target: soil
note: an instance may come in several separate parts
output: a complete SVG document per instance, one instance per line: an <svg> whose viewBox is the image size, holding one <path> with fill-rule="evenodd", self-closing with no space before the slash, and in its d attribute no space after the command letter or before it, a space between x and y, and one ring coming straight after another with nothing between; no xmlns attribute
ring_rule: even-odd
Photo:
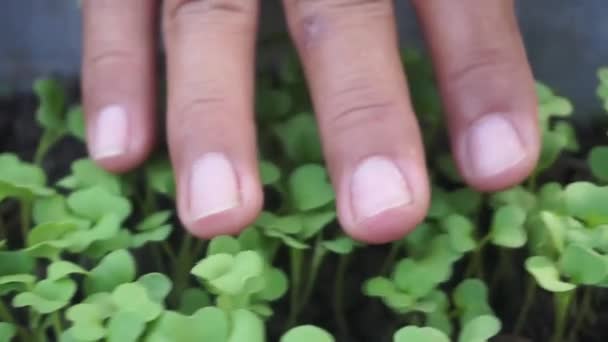
<svg viewBox="0 0 608 342"><path fill-rule="evenodd" d="M377 301L361 295L361 286L366 279L377 274L388 253L388 246L376 246L360 250L349 260L342 300L346 319L346 329L341 326L333 311L335 276L338 265L337 258L329 259L321 269L316 290L302 311L299 322L316 324L336 333L339 342L374 342L390 341L393 332L405 323L406 317L398 317ZM8 98L0 98L0 152L14 152L26 160L31 160L41 131L35 123L36 102L33 94L21 94ZM506 278L495 280L491 295L492 305L503 322L505 332L511 332L522 306L527 275L521 267L513 267L513 273ZM510 342L549 341L553 328L553 310L552 297L539 289L520 337L505 335L495 338L495 342ZM594 317L587 317L578 337L570 342L599 342L608 341L608 303L608 291L594 290L595 301L591 304ZM68 173L70 162L86 154L82 144L67 140L53 148L43 165L52 180ZM588 171L578 156L566 156L560 161L561 165L546 177L556 180L568 181L588 178ZM288 308L285 298L276 306L275 313L269 325L270 340L276 340L285 327ZM608 127L603 123L584 130L583 150L599 141L605 141L605 133L600 127ZM492 279L492 270L497 269L497 254L490 248L484 255L484 268ZM523 265L524 253L514 252L508 255L513 265ZM570 318L571 325L579 317L575 303ZM454 275L464 274L465 262L456 266ZM287 265L287 255L279 257ZM455 284L446 284L447 289Z"/></svg>

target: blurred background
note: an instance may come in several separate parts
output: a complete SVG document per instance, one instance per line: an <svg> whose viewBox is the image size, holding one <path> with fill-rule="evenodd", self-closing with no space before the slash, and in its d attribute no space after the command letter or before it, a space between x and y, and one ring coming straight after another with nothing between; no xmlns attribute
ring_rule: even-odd
<svg viewBox="0 0 608 342"><path fill-rule="evenodd" d="M548 84L560 93L574 100L579 121L585 115L599 114L600 105L595 97L596 69L603 65L608 67L608 0L516 0L521 26L536 78ZM68 78L78 78L80 63L81 32L79 7L76 0L4 0L0 13L0 92L6 94L29 90L34 78L45 75L56 75ZM408 0L397 0L397 7L402 46L425 48ZM263 0L262 35L282 30L284 26L279 0Z"/></svg>

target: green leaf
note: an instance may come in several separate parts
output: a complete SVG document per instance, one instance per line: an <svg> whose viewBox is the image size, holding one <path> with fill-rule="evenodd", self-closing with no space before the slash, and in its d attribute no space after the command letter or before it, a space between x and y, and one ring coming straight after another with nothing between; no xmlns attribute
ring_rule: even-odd
<svg viewBox="0 0 608 342"><path fill-rule="evenodd" d="M180 313L188 315L194 314L196 311L211 304L211 299L208 293L198 288L188 288L182 292L180 300L179 311Z"/></svg>
<svg viewBox="0 0 608 342"><path fill-rule="evenodd" d="M172 287L172 283L170 279L165 275L161 273L149 273L140 277L137 281L137 283L143 286L147 291L149 298L153 301L157 303L162 304L167 296L170 292Z"/></svg>
<svg viewBox="0 0 608 342"><path fill-rule="evenodd" d="M58 261L52 262L49 266L47 270L47 278L50 280L58 280L66 277L72 274L87 274L87 271L78 265L67 261Z"/></svg>
<svg viewBox="0 0 608 342"><path fill-rule="evenodd" d="M555 182L551 182L543 185L540 190L538 201L539 202L538 206L543 210L547 210L562 214L565 214L566 210L566 206L565 199L564 190L561 184Z"/></svg>
<svg viewBox="0 0 608 342"><path fill-rule="evenodd" d="M424 299L430 302L436 308L431 312L426 313L426 323L429 327L437 329L443 332L448 336L452 334L453 329L451 319L449 313L450 306L450 302L447 296L443 291L439 290L435 290Z"/></svg>
<svg viewBox="0 0 608 342"><path fill-rule="evenodd" d="M175 198L175 186L174 175L170 161L166 158L158 158L150 161L145 165L146 184L158 193L165 195L171 198Z"/></svg>
<svg viewBox="0 0 608 342"><path fill-rule="evenodd" d="M527 190L520 186L518 186L493 194L490 200L491 205L496 209L504 205L513 205L518 206L528 212L534 209L537 205L536 200L536 195Z"/></svg>
<svg viewBox="0 0 608 342"><path fill-rule="evenodd" d="M18 307L30 307L37 312L43 314L51 313L60 309L69 304L70 300L76 291L76 284L70 279L65 278L58 280L42 280L36 284L32 291L25 292L21 293L14 297L13 302L13 306Z"/></svg>
<svg viewBox="0 0 608 342"><path fill-rule="evenodd" d="M345 255L350 254L354 250L355 246L355 241L350 238L345 236L341 236L333 240L325 241L322 242L322 246L326 249L336 254Z"/></svg>
<svg viewBox="0 0 608 342"><path fill-rule="evenodd" d="M476 242L473 238L473 233L474 227L472 222L465 216L453 214L444 218L441 222L441 227L449 236L451 248L460 253L466 253L476 248Z"/></svg>
<svg viewBox="0 0 608 342"><path fill-rule="evenodd" d="M259 166L261 180L264 186L269 185L277 183L280 179L281 175L281 171L276 165L268 161L260 161Z"/></svg>
<svg viewBox="0 0 608 342"><path fill-rule="evenodd" d="M578 284L589 285L598 284L608 276L608 257L600 254L587 247L575 244L572 244L567 247L561 257L560 264L563 274L569 277L571 282Z"/></svg>
<svg viewBox="0 0 608 342"><path fill-rule="evenodd" d="M69 251L76 253L80 253L84 251L96 242L104 243L113 241L124 236L124 233L128 234L127 230L121 230L119 218L112 213L109 213L104 216L90 229L82 229L75 231L67 237L69 244ZM111 250L121 249L120 247L112 246ZM108 250L103 250L103 252L110 251Z"/></svg>
<svg viewBox="0 0 608 342"><path fill-rule="evenodd" d="M87 293L90 294L101 292L112 292L115 288L121 284L128 283L134 280L135 276L135 262L131 254L124 250L118 250L109 254L101 260L99 264L95 268L91 269L84 285Z"/></svg>
<svg viewBox="0 0 608 342"><path fill-rule="evenodd" d="M367 296L374 297L384 297L389 295L392 293L397 291L395 286L393 282L389 279L384 277L376 277L369 279L365 282L363 287L363 291Z"/></svg>
<svg viewBox="0 0 608 342"><path fill-rule="evenodd" d="M564 292L571 291L577 287L573 284L560 280L558 269L552 261L545 257L541 256L534 256L528 258L525 263L526 270L533 275L536 280L541 287L551 292Z"/></svg>
<svg viewBox="0 0 608 342"><path fill-rule="evenodd" d="M101 306L88 303L83 303L81 304L77 304L69 308L66 313L66 317L68 320L73 322L73 324L67 331L72 338L83 341L96 341L106 336L106 330L102 322L107 318L110 317L111 313L105 310Z"/></svg>
<svg viewBox="0 0 608 342"><path fill-rule="evenodd" d="M4 322L0 322L0 341L5 342L13 341L11 340L16 336L17 330L16 326L13 324Z"/></svg>
<svg viewBox="0 0 608 342"><path fill-rule="evenodd" d="M512 205L500 207L494 214L491 227L491 235L492 243L499 246L510 248L518 248L523 246L527 240L527 234L524 225L526 218L526 212L519 207Z"/></svg>
<svg viewBox="0 0 608 342"><path fill-rule="evenodd" d="M280 342L308 342L312 341L319 342L333 342L336 340L328 332L318 327L310 325L303 325L291 329L281 337Z"/></svg>
<svg viewBox="0 0 608 342"><path fill-rule="evenodd" d="M287 156L291 161L299 163L318 163L323 160L322 151L316 123L313 116L308 113L303 113L294 116L284 123L274 126L274 132L278 137Z"/></svg>
<svg viewBox="0 0 608 342"><path fill-rule="evenodd" d="M211 288L215 291L222 294L235 295L242 294L250 280L254 278L262 275L264 267L264 261L259 253L252 251L243 251L234 256L227 254L216 254L207 257L200 262L192 269L191 273L200 278L207 281Z"/></svg>
<svg viewBox="0 0 608 342"><path fill-rule="evenodd" d="M209 244L207 251L207 255L222 254L227 254L236 255L241 249L239 241L235 238L231 236L219 236L212 239Z"/></svg>
<svg viewBox="0 0 608 342"><path fill-rule="evenodd" d="M467 279L460 283L456 288L453 295L454 303L460 312L460 321L463 326L467 324L478 316L489 315L493 315L493 312L488 303L488 289L483 281L476 279Z"/></svg>
<svg viewBox="0 0 608 342"><path fill-rule="evenodd" d="M289 187L292 200L296 208L302 211L306 211L318 208L326 205L334 201L335 195L331 186L328 181L326 170L321 166L314 164L309 164L297 168L291 175L289 181Z"/></svg>
<svg viewBox="0 0 608 342"><path fill-rule="evenodd" d="M575 129L571 123L562 121L555 123L553 130L556 133L561 135L565 138L566 144L564 148L566 151L573 152L578 152L580 148L577 138Z"/></svg>
<svg viewBox="0 0 608 342"><path fill-rule="evenodd" d="M537 173L545 170L552 166L558 158L563 150L565 149L568 144L567 138L558 132L552 131L543 131L541 150L540 156L537 165Z"/></svg>
<svg viewBox="0 0 608 342"><path fill-rule="evenodd" d="M272 89L259 88L256 97L256 113L264 119L271 120L276 120L286 115L292 107L292 100L290 95L287 91Z"/></svg>
<svg viewBox="0 0 608 342"><path fill-rule="evenodd" d="M131 241L130 246L134 248L138 248L148 243L153 242L158 242L165 241L170 235L173 229L172 225L165 225L156 228L152 230L147 230L140 233L134 234Z"/></svg>
<svg viewBox="0 0 608 342"><path fill-rule="evenodd" d="M288 286L288 278L282 270L275 268L269 268L264 272L264 276L265 286L261 292L256 293L256 297L266 301L272 301L276 300L280 298L287 292Z"/></svg>
<svg viewBox="0 0 608 342"><path fill-rule="evenodd" d="M393 341L396 342L450 342L449 338L441 331L430 327L424 327L408 326L400 329L394 334Z"/></svg>
<svg viewBox="0 0 608 342"><path fill-rule="evenodd" d="M599 180L603 182L608 182L608 146L595 146L591 151L587 159L589 165L594 176Z"/></svg>
<svg viewBox="0 0 608 342"><path fill-rule="evenodd" d="M301 214L303 227L300 236L302 239L306 240L316 235L325 228L325 227L336 219L336 215L335 210L331 209L333 210L322 212L315 212L303 213Z"/></svg>
<svg viewBox="0 0 608 342"><path fill-rule="evenodd" d="M134 342L139 341L139 337L143 334L146 327L146 322L139 315L126 311L120 311L111 317L108 323L107 332L107 342Z"/></svg>
<svg viewBox="0 0 608 342"><path fill-rule="evenodd" d="M567 186L565 190L565 196L568 213L572 216L577 218L585 222L590 226L594 226L608 223L608 206L605 204L608 203L608 187L601 187L588 182L574 182Z"/></svg>
<svg viewBox="0 0 608 342"><path fill-rule="evenodd" d="M71 167L72 173L71 175L58 182L58 185L70 189L84 189L98 186L104 189L111 194L120 196L122 189L121 183L119 177L106 171L98 166L91 159L81 159L72 163Z"/></svg>
<svg viewBox="0 0 608 342"><path fill-rule="evenodd" d="M30 231L27 237L27 250L30 255L38 257L46 257L52 259L56 259L61 251L71 245L69 237L71 233L75 232L78 228L76 223L68 221L58 222L44 223L37 226Z"/></svg>
<svg viewBox="0 0 608 342"><path fill-rule="evenodd" d="M160 211L153 214L147 217L134 228L139 231L143 231L152 230L157 228L166 224L172 213L168 210L164 211Z"/></svg>
<svg viewBox="0 0 608 342"><path fill-rule="evenodd" d="M74 221L80 225L80 223L68 210L67 203L64 197L60 195L51 196L39 198L34 201L33 210L33 214L34 222L39 225L45 223L49 223L59 221Z"/></svg>
<svg viewBox="0 0 608 342"><path fill-rule="evenodd" d="M269 213L268 212L264 217L260 217L259 226L266 230L270 230L278 232L285 234L297 234L301 232L303 228L303 217L300 215L295 215L285 216L279 217Z"/></svg>
<svg viewBox="0 0 608 342"><path fill-rule="evenodd" d="M21 251L0 251L0 276L4 276L34 273L35 260L25 252Z"/></svg>
<svg viewBox="0 0 608 342"><path fill-rule="evenodd" d="M66 123L67 129L71 135L75 137L81 141L84 142L86 138L86 134L84 114L83 110L81 106L75 106L70 108L66 114Z"/></svg>
<svg viewBox="0 0 608 342"><path fill-rule="evenodd" d="M462 188L455 191L451 192L447 194L447 200L451 207L455 209L457 213L467 216L467 215L471 215L477 212L481 206L482 200L481 194L469 188Z"/></svg>
<svg viewBox="0 0 608 342"><path fill-rule="evenodd" d="M485 342L499 333L501 329L501 323L496 317L489 315L483 315L475 318L468 322L463 328L460 334L458 341L461 342Z"/></svg>
<svg viewBox="0 0 608 342"><path fill-rule="evenodd" d="M38 109L36 115L37 120L40 125L45 128L57 131L62 131L64 127L64 112L66 104L66 95L64 89L57 81L50 79L40 79L35 82L34 89L39 101Z"/></svg>
<svg viewBox="0 0 608 342"><path fill-rule="evenodd" d="M198 311L191 316L185 316L175 312L165 311L158 321L152 328L147 338L147 342L172 342L176 341L183 342L199 342L204 341L223 342L227 341L229 332L229 320L225 312L215 307L207 307Z"/></svg>
<svg viewBox="0 0 608 342"><path fill-rule="evenodd" d="M431 193L431 202L430 207L428 213L428 218L440 219L448 215L454 211L449 202L447 193L442 189L437 186L433 186Z"/></svg>
<svg viewBox="0 0 608 342"><path fill-rule="evenodd" d="M12 292L23 292L32 287L37 278L30 274L17 274L15 275L10 275L0 276L0 295L4 295L8 294Z"/></svg>
<svg viewBox="0 0 608 342"><path fill-rule="evenodd" d="M265 342L266 340L264 322L255 314L249 311L243 309L239 309L230 313L232 325L232 330L229 335L228 342Z"/></svg>
<svg viewBox="0 0 608 342"><path fill-rule="evenodd" d="M157 302L150 298L147 288L139 283L127 283L118 286L112 293L112 299L116 307L118 307L120 312L127 312L137 316L146 322L156 319L163 311L163 307Z"/></svg>
<svg viewBox="0 0 608 342"><path fill-rule="evenodd" d="M435 236L427 249L428 254L424 258L417 260L410 258L403 259L396 265L392 276L395 283L400 290L412 295L416 298L420 298L426 296L436 287L450 278L452 273L452 264L463 255L452 250L450 240L447 234Z"/></svg>
<svg viewBox="0 0 608 342"><path fill-rule="evenodd" d="M0 201L8 197L14 197L30 201L36 196L48 196L53 195L54 191L46 187L46 177L44 171L39 167L20 161L15 154L4 153L0 155L0 170L3 170L0 174Z"/></svg>
<svg viewBox="0 0 608 342"><path fill-rule="evenodd" d="M308 249L310 246L303 242L279 231L268 230L264 232L268 237L272 237L280 239L283 243L292 248L304 250L302 249Z"/></svg>
<svg viewBox="0 0 608 342"><path fill-rule="evenodd" d="M131 213L131 205L127 198L110 193L106 188L99 186L89 188L73 192L67 199L68 207L76 214L82 217L96 221L101 219L105 214L112 213L122 221Z"/></svg>

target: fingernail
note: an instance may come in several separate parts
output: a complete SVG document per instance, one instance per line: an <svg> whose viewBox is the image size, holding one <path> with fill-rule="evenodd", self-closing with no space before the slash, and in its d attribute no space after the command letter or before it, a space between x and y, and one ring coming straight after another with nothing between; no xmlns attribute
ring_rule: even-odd
<svg viewBox="0 0 608 342"><path fill-rule="evenodd" d="M525 158L526 151L512 123L502 115L498 114L490 114L479 119L469 128L468 141L468 149L471 157L473 170L474 174L478 177L484 178L496 175L512 167Z"/></svg>
<svg viewBox="0 0 608 342"><path fill-rule="evenodd" d="M232 166L230 161L221 153L208 153L195 162L192 167L192 172L190 180L190 210L194 220L197 220L235 207L239 205L239 191L235 171Z"/></svg>
<svg viewBox="0 0 608 342"><path fill-rule="evenodd" d="M92 146L91 153L94 159L100 159L117 156L126 153L128 146L128 121L126 112L122 106L110 106L105 108L98 114Z"/></svg>
<svg viewBox="0 0 608 342"><path fill-rule="evenodd" d="M367 159L360 163L352 176L351 192L353 208L358 219L361 220L375 216L387 210L412 203L412 197L407 183L401 172L394 162L387 158L379 156L375 156Z"/></svg>

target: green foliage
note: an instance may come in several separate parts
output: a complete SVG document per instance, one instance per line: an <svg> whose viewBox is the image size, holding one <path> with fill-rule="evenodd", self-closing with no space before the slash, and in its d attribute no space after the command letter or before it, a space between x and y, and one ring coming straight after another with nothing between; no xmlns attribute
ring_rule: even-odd
<svg viewBox="0 0 608 342"><path fill-rule="evenodd" d="M208 241L195 241L176 225L174 173L167 157L161 154L149 160L141 170L119 176L106 172L89 159L74 160L68 174L51 184L40 164L53 144L68 135L84 140L84 122L81 106L69 106L70 99L59 83L48 79L34 84L40 102L36 118L44 131L33 163L9 153L0 154L0 297L0 340L48 341L259 342L277 338L282 342L330 342L348 335L346 331L328 332L300 319L299 313L313 302L317 289L332 288L333 312L342 331L345 300L344 282L351 278L348 261L366 259L368 248L341 233L336 219L335 198L323 160L318 133L301 68L291 55L279 65L275 77L260 76L256 101L261 143L259 170L263 184L274 197L254 223L237 236L221 236ZM513 273L522 271L532 290L537 286L555 296L555 341L560 340L571 303L578 303L580 294L589 289L599 290L608 286L608 147L596 146L585 154L593 179L554 179L544 170L559 166L561 155L581 152L574 129L565 119L575 111L569 101L538 82L539 120L543 135L543 147L538 168L526 184L492 194L481 194L463 185L454 162L440 140L442 110L430 63L419 53L407 51L401 56L408 69L414 107L420 115L427 150L431 151L432 195L430 213L415 231L393 244L383 265L362 284L362 293L369 298L352 299L359 304L377 300L390 308L405 326L390 332L395 342L486 342L501 333L502 321L491 305L497 287L507 286L511 294L518 279ZM598 95L608 108L608 70L601 69ZM286 314L284 330L266 329L271 316ZM487 255L499 255L502 261L489 271ZM526 257L523 267L514 263L513 250ZM520 318L525 321L527 303Z"/></svg>

